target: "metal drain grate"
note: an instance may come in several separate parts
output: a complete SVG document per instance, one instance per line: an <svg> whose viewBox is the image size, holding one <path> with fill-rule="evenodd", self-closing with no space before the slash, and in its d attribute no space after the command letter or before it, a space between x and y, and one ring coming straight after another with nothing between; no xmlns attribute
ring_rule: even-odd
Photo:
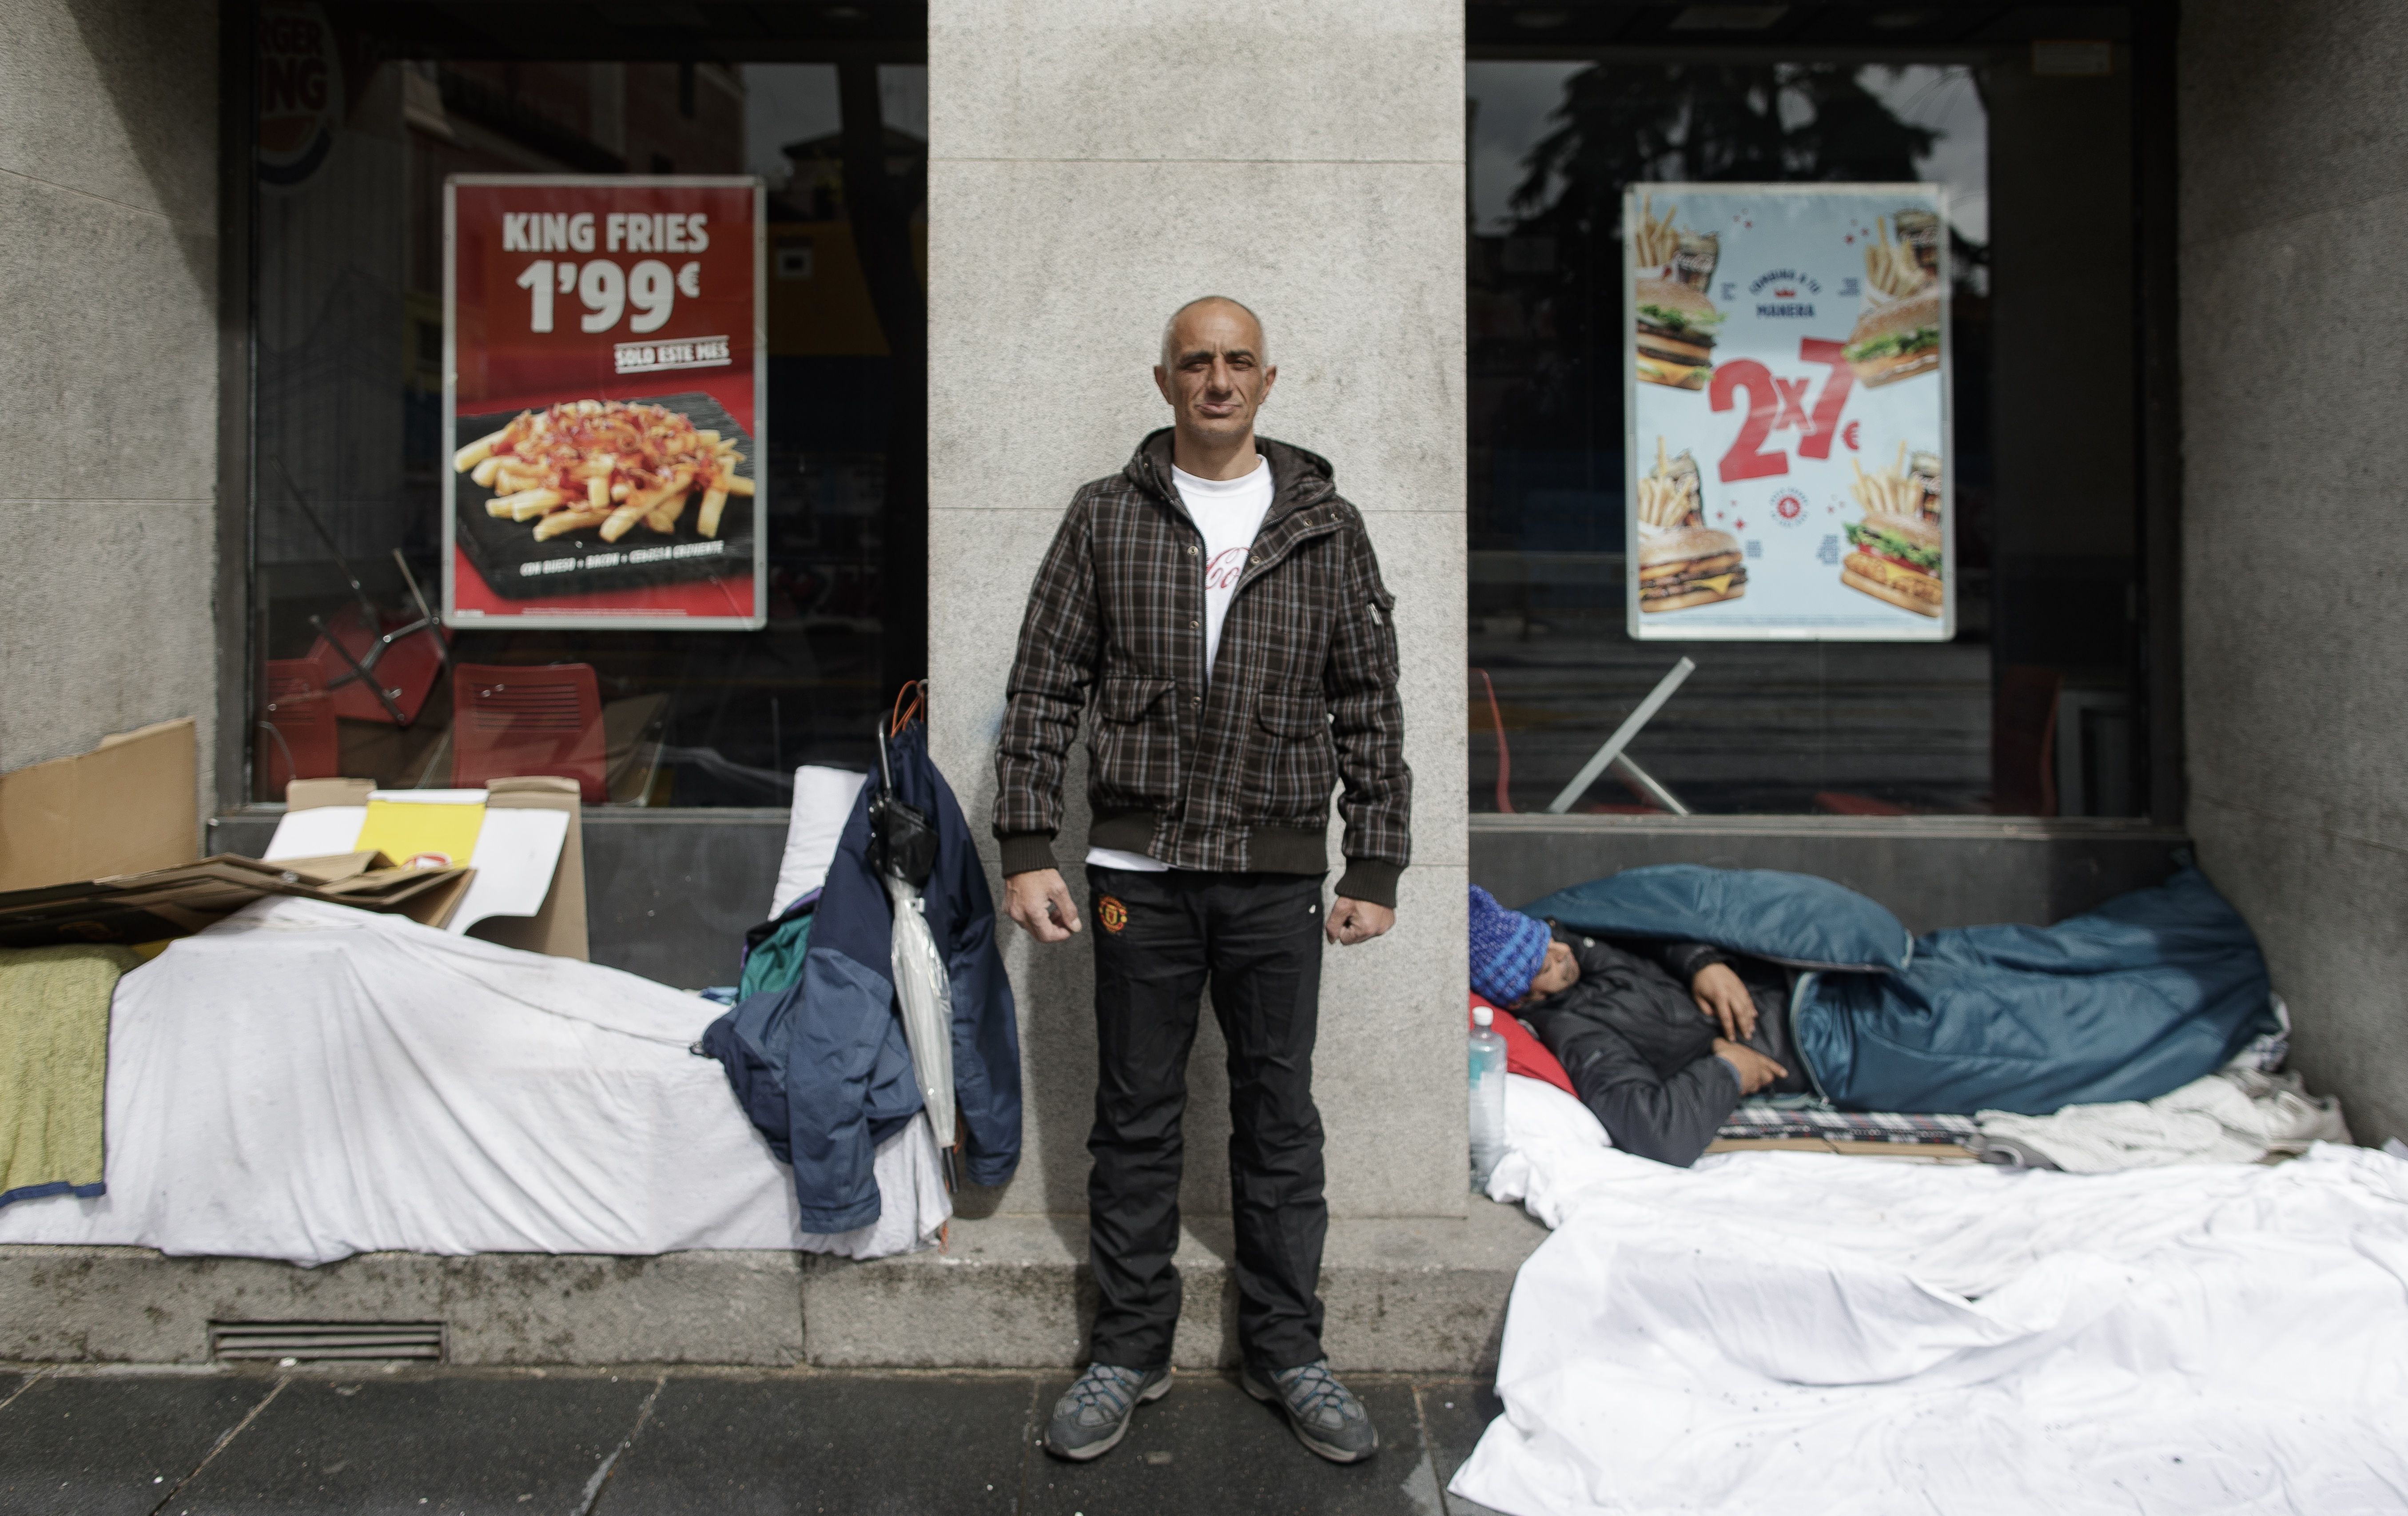
<svg viewBox="0 0 2408 1516"><path fill-rule="evenodd" d="M438 1322L395 1323L249 1322L210 1323L212 1357L219 1360L294 1360L298 1361L415 1359L440 1361L444 1356L444 1324Z"/></svg>

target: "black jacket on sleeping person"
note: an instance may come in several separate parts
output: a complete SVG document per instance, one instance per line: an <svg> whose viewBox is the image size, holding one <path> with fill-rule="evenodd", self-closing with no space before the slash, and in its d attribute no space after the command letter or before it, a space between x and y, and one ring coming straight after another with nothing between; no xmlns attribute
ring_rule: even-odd
<svg viewBox="0 0 2408 1516"><path fill-rule="evenodd" d="M1572 947L1581 967L1581 979L1567 990L1514 1010L1564 1066L1580 1098L1601 1121L1616 1148L1680 1167L1693 1165L1742 1096L1738 1076L1712 1049L1721 1026L1702 1012L1688 988L1694 974L1710 964L1729 964L1741 974L1758 1008L1758 1033L1749 1042L1792 1070L1778 1089L1801 1080L1795 1058L1785 1056L1785 991L1778 971L1700 943L1612 943L1555 929L1555 937Z"/></svg>

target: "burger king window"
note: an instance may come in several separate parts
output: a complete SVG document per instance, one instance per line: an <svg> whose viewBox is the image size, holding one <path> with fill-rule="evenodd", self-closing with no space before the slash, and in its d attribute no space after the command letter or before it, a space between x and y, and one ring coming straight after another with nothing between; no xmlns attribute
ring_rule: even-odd
<svg viewBox="0 0 2408 1516"><path fill-rule="evenodd" d="M885 7L799 11L773 27L691 24L655 7L340 6L270 0L252 14L254 322L251 800L278 802L294 778L364 777L395 789L473 784L539 763L581 779L589 805L782 807L800 763L869 764L874 717L924 661L924 19ZM542 342L583 344L541 379L485 382ZM561 729L557 750L531 758L522 735ZM481 283L462 276L469 246L487 261Z"/></svg>
<svg viewBox="0 0 2408 1516"><path fill-rule="evenodd" d="M1725 813L2130 815L2142 809L2134 739L2138 651L2129 81L2036 79L2028 46L1799 57L1705 47L1664 25L1651 50L1478 47L1469 66L1471 371L1469 751L1474 810Z"/></svg>

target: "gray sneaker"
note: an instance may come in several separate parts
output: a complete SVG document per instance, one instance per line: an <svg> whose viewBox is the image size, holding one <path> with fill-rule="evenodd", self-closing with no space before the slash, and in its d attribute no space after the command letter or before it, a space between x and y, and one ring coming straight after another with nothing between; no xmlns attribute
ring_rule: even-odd
<svg viewBox="0 0 2408 1516"><path fill-rule="evenodd" d="M1278 1406L1308 1450L1329 1461L1345 1464L1370 1458L1378 1449L1377 1433L1361 1401L1332 1376L1325 1359L1262 1377L1251 1366L1241 1372L1241 1387L1254 1399Z"/></svg>
<svg viewBox="0 0 2408 1516"><path fill-rule="evenodd" d="M1171 1371L1167 1366L1145 1371L1097 1364L1089 1366L1057 1403L1044 1438L1047 1452L1072 1461L1093 1460L1112 1449L1126 1434L1136 1405L1159 1399L1171 1389Z"/></svg>

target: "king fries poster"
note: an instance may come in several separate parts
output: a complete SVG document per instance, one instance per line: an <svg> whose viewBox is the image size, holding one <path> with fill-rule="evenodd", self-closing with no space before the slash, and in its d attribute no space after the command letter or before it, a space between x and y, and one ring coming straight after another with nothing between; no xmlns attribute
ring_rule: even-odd
<svg viewBox="0 0 2408 1516"><path fill-rule="evenodd" d="M762 183L752 177L452 176L446 181L444 621L453 627L759 628L767 618L761 434L766 372Z"/></svg>
<svg viewBox="0 0 2408 1516"><path fill-rule="evenodd" d="M1660 184L1635 187L1626 197L1627 497L1627 619L1633 637L1664 639L1947 640L1955 622L1945 192L1939 185Z"/></svg>

